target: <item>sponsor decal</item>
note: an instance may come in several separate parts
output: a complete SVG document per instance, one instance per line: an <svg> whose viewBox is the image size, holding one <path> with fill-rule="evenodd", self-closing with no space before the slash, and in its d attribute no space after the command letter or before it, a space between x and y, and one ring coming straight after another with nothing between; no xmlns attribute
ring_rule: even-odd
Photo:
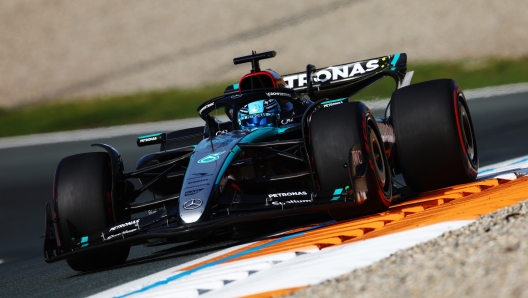
<svg viewBox="0 0 528 298"><path fill-rule="evenodd" d="M137 229L130 229L132 230L127 230L120 232L121 233L111 235L105 238L103 236L103 240L109 240L119 236L124 236L126 234L131 233L137 231Z"/></svg>
<svg viewBox="0 0 528 298"><path fill-rule="evenodd" d="M123 223L125 224L120 224L113 227L109 230L110 232L115 230L117 229L124 228L130 226L135 225L139 223L140 219L136 219L129 222Z"/></svg>
<svg viewBox="0 0 528 298"><path fill-rule="evenodd" d="M293 192L281 193L269 194L268 197L271 198L287 197L292 196L306 196L308 195L306 191L300 191L298 192Z"/></svg>
<svg viewBox="0 0 528 298"><path fill-rule="evenodd" d="M199 110L199 112L201 115L203 111L208 108L212 106L213 106L214 103L210 103L206 105Z"/></svg>
<svg viewBox="0 0 528 298"><path fill-rule="evenodd" d="M243 94L234 94L236 95L232 95L231 98L234 99L239 98L243 96Z"/></svg>
<svg viewBox="0 0 528 298"><path fill-rule="evenodd" d="M274 201L273 200L272 205L278 206L279 205L283 206L289 204L298 204L307 203L311 203L311 200L290 200L286 201Z"/></svg>
<svg viewBox="0 0 528 298"><path fill-rule="evenodd" d="M270 113L255 113L251 114L246 116L246 115L240 117L239 120L244 120L257 117L261 117L272 116L272 114Z"/></svg>
<svg viewBox="0 0 528 298"><path fill-rule="evenodd" d="M185 187L185 189L194 188L204 186L210 185L209 183L205 183L203 184L193 185Z"/></svg>
<svg viewBox="0 0 528 298"><path fill-rule="evenodd" d="M336 66L329 67L318 71L313 75L313 81L323 83L338 80L349 79L353 78L357 75L359 75L376 70L376 69L380 68L379 63L379 59L372 59L372 60ZM307 84L307 78L306 74L299 74L287 76L283 78L290 87L295 88L305 87Z"/></svg>
<svg viewBox="0 0 528 298"><path fill-rule="evenodd" d="M212 176L212 174L208 173L192 173L193 177L189 178L190 179L194 179L203 178L208 176Z"/></svg>
<svg viewBox="0 0 528 298"><path fill-rule="evenodd" d="M221 130L217 132L216 133L215 135L217 136L220 135L225 134L229 131L227 130Z"/></svg>
<svg viewBox="0 0 528 298"><path fill-rule="evenodd" d="M198 182L208 181L208 179L202 179L200 180L192 181L187 184L189 184L200 183Z"/></svg>
<svg viewBox="0 0 528 298"><path fill-rule="evenodd" d="M190 196L195 194L203 190L203 188L201 189L193 190L185 192L185 196Z"/></svg>
<svg viewBox="0 0 528 298"><path fill-rule="evenodd" d="M363 163L362 153L361 150L353 150L351 151L352 155L353 163L354 165L358 165Z"/></svg>
<svg viewBox="0 0 528 298"><path fill-rule="evenodd" d="M197 162L201 164L208 163L218 160L220 155L221 155L227 152L225 151L222 152L210 154L205 157L202 158Z"/></svg>
<svg viewBox="0 0 528 298"><path fill-rule="evenodd" d="M325 108L332 106L338 105L344 103L341 101L337 101L339 102L334 102L326 104L323 105L324 109Z"/></svg>
<svg viewBox="0 0 528 298"><path fill-rule="evenodd" d="M202 200L198 199L192 199L187 201L183 204L183 208L186 210L193 210L200 207L202 204L203 203Z"/></svg>
<svg viewBox="0 0 528 298"><path fill-rule="evenodd" d="M287 97L291 97L291 94L283 92L266 92L266 93L269 97L278 96Z"/></svg>
<svg viewBox="0 0 528 298"><path fill-rule="evenodd" d="M142 143L151 141L155 141L158 140L158 137L148 137L150 138L140 139L140 141L138 142Z"/></svg>
<svg viewBox="0 0 528 298"><path fill-rule="evenodd" d="M293 118L289 118L291 119L287 119L281 120L281 124L284 125L289 124L287 123L291 123L293 122Z"/></svg>

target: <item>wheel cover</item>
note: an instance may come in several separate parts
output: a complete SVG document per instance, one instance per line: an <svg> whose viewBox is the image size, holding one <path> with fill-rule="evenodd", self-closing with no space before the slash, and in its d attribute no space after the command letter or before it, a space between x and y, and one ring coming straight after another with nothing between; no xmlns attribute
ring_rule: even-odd
<svg viewBox="0 0 528 298"><path fill-rule="evenodd" d="M475 139L470 120L465 108L463 104L459 104L460 124L463 142L467 153L468 158L474 165L475 153Z"/></svg>

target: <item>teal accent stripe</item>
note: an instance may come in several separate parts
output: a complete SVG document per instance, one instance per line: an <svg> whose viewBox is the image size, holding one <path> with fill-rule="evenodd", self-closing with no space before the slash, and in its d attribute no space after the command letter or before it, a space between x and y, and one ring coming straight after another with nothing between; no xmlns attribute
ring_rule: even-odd
<svg viewBox="0 0 528 298"><path fill-rule="evenodd" d="M223 176L228 167L231 163L232 161L241 151L240 147L237 144L230 152L228 156L224 162L220 171L219 172L215 182L215 184L219 184L221 179Z"/></svg>
<svg viewBox="0 0 528 298"><path fill-rule="evenodd" d="M234 84L232 85L233 89L239 89L239 84Z"/></svg>
<svg viewBox="0 0 528 298"><path fill-rule="evenodd" d="M251 143L259 139L264 137L276 135L278 134L278 130L276 128L270 127L262 127L264 128L259 128L253 131L240 140L240 143Z"/></svg>
<svg viewBox="0 0 528 298"><path fill-rule="evenodd" d="M391 65L395 66L400 57L400 53L396 53L398 54L395 54L391 62ZM391 70L395 70L397 68L393 67L392 66Z"/></svg>
<svg viewBox="0 0 528 298"><path fill-rule="evenodd" d="M329 221L311 228L309 228L301 232L290 235L261 245L220 259L197 267L195 268L169 277L164 280L156 282L150 285L144 287L132 292L116 297L125 297L141 293L154 288L168 284L173 281L192 274L196 272L239 257L255 252L267 247L272 246L281 242L304 235L308 231L316 229L322 227L326 226L335 222L336 221Z"/></svg>
<svg viewBox="0 0 528 298"><path fill-rule="evenodd" d="M347 99L345 98L341 98L339 99L326 101L321 103L322 104L327 104L335 102L343 101Z"/></svg>
<svg viewBox="0 0 528 298"><path fill-rule="evenodd" d="M163 133L154 133L156 134L152 134L143 136L139 136L139 138L145 138L157 136L159 136Z"/></svg>
<svg viewBox="0 0 528 298"><path fill-rule="evenodd" d="M343 190L343 188L338 188L340 189L335 189L334 193L333 194L334 196L331 201L334 201L339 199Z"/></svg>
<svg viewBox="0 0 528 298"><path fill-rule="evenodd" d="M88 242L88 236L85 236L81 238L81 243L85 243L81 245L81 248L87 247L90 244L86 243Z"/></svg>

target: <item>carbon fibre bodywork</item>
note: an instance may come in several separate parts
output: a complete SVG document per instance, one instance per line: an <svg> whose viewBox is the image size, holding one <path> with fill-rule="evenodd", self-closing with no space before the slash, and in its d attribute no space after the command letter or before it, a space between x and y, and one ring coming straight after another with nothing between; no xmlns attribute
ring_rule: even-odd
<svg viewBox="0 0 528 298"><path fill-rule="evenodd" d="M157 241L185 241L203 238L213 234L232 230L232 226L239 223L328 211L361 205L365 200L365 176L367 171L368 157L363 144L357 144L349 157L350 183L334 189L320 189L317 176L325 173L316 173L310 147L314 141L310 137L310 118L317 111L345 103L356 93L387 76L395 80L397 88L403 86L406 70L406 54L397 54L320 69L308 65L306 72L293 74L282 77L271 71L260 71L257 60L274 56L256 59L256 55L237 58L239 63L256 62L250 74L244 76L239 83L228 87L223 95L205 102L196 109L206 124L202 140L195 145L179 147L182 141L194 135L171 138L169 134L156 134L140 137L137 145L162 144L162 150L145 156L139 160L135 171L124 173L121 156L115 148L104 144L93 144L106 150L110 157L112 182L110 215L115 219L149 210L151 215L116 223L92 235L84 235L74 239L60 239L57 223L62 220L56 209L52 210L51 203L46 205L46 224L44 242L44 259L49 262L80 257L109 247L126 244L134 245ZM254 100L272 99L293 104L293 115L278 118L276 127L266 127L240 131L235 111ZM376 119L385 152L392 165L395 136L389 119ZM149 190L159 197L155 200L143 203L133 203L140 193ZM222 122L212 116L212 112L221 108L231 117L230 121ZM369 108L360 103L360 113L355 116L360 123ZM143 185L137 189L133 189L130 179L139 179ZM313 101L305 101L304 92Z"/></svg>

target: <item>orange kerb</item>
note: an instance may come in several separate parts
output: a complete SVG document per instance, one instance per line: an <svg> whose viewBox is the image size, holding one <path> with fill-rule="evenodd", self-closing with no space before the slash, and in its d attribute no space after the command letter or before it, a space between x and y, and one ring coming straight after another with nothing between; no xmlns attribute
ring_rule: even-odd
<svg viewBox="0 0 528 298"><path fill-rule="evenodd" d="M244 298L257 298L274 297L278 297L289 294L295 291L306 288L307 287L298 287L294 288L284 289L272 291L253 295L245 296L241 296Z"/></svg>
<svg viewBox="0 0 528 298"><path fill-rule="evenodd" d="M520 178L511 182L495 179L480 181L424 193L414 199L391 206L388 211L361 218L340 222L320 228L307 231L301 236L288 239L279 243L228 261L229 262L277 253L292 252L306 252L342 244L376 237L443 222L458 220L472 220L503 207L511 205L528 198L528 178ZM259 241L251 245L185 269L186 270L262 245L272 240ZM295 232L306 230L307 227L295 230Z"/></svg>

